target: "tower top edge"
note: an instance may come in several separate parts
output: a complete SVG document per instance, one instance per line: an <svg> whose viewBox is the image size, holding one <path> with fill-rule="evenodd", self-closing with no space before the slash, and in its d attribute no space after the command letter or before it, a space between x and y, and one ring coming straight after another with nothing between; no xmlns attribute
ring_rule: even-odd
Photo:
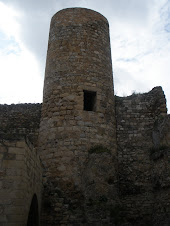
<svg viewBox="0 0 170 226"><path fill-rule="evenodd" d="M81 16L86 16L91 18L92 20L92 18L102 20L106 22L107 24L108 22L107 18L100 13L94 10L86 8L80 7L74 7L72 8L65 8L61 10L60 10L53 15L52 20L58 18L56 17L61 18L65 16L71 15L75 17L79 17L80 21L81 21Z"/></svg>

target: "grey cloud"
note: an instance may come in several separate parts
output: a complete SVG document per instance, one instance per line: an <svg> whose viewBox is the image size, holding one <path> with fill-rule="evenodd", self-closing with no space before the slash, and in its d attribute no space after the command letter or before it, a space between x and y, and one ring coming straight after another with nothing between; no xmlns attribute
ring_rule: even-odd
<svg viewBox="0 0 170 226"><path fill-rule="evenodd" d="M71 5L71 1L67 1L67 5L66 3L62 1L50 0L51 1L43 0L28 0L30 1L24 0L8 0L4 1L4 3L12 7L20 12L22 16L18 22L19 22L21 28L20 31L20 38L23 44L36 56L38 61L41 66L43 72L44 68L47 48L48 41L48 37L50 22L51 17L58 11L66 7L70 3Z"/></svg>
<svg viewBox="0 0 170 226"><path fill-rule="evenodd" d="M137 59L133 57L134 58L119 58L115 61L128 62L137 62L138 60Z"/></svg>
<svg viewBox="0 0 170 226"><path fill-rule="evenodd" d="M166 32L170 32L170 23L169 23L165 25L165 30Z"/></svg>
<svg viewBox="0 0 170 226"><path fill-rule="evenodd" d="M105 1L101 0L94 1L88 0L84 0L80 1L76 0L69 0L65 1L59 0L49 0L51 1L43 0L5 0L4 3L12 6L22 12L23 16L19 22L21 26L21 31L20 36L22 41L37 57L40 62L41 60L42 66L45 62L45 58L48 38L48 33L50 21L52 15L63 8L72 7L85 7L93 9L98 11L105 15L109 19L110 23L112 20L117 21L126 20L124 21L130 23L138 21L144 21L148 14L148 10L149 6L154 0L144 0L140 1L132 0L109 0Z"/></svg>
<svg viewBox="0 0 170 226"><path fill-rule="evenodd" d="M109 20L117 20L122 21L125 23L135 23L146 24L149 18L149 15L151 7L149 6L154 5L155 1L156 0L149 0L151 1L145 0L140 1L132 0L109 0L105 1L101 0L95 1L87 0L86 2L89 7L94 8L99 11L103 13Z"/></svg>
<svg viewBox="0 0 170 226"><path fill-rule="evenodd" d="M146 40L141 40L138 33L141 30L147 33L147 29L145 28L153 18L154 11L157 6L163 4L158 0L87 0L4 0L0 0L2 2L15 8L22 13L22 17L19 22L21 29L20 38L23 44L36 56L38 61L41 65L42 71L44 71L48 39L48 35L50 22L51 17L58 11L64 8L75 7L84 7L92 9L99 12L105 16L109 21L112 35L111 40L115 42L115 35L117 35L119 40L126 41L123 45L125 51L129 51L129 43L126 42L128 38L126 37L132 29L138 32L135 33L135 38L141 41L148 41ZM115 77L114 75L115 81L117 87L124 89L125 82L121 82L126 80L127 88L132 89L132 87L137 89L141 87L147 87L147 84L142 84L130 76L127 71L116 70ZM169 1L167 0L163 7L162 5L162 16L165 17L164 21L167 22L162 25L162 29L164 29L169 33L169 18L167 18L167 5ZM134 56L137 60L141 57L136 55L136 51L134 53L121 60L133 60ZM161 38L156 45L157 49L161 45L165 43L163 38ZM143 57L145 53L142 48L142 55ZM114 56L114 58L119 57L124 57L123 55L121 56ZM132 45L134 45L134 40L132 40ZM116 74L116 73L118 73L120 81ZM119 51L117 46L115 50ZM153 51L150 46L149 50ZM116 54L114 50L111 51ZM132 48L132 52L135 50ZM141 54L139 51L137 54ZM114 66L114 72L116 69ZM139 49L137 47L137 52ZM133 31L132 36L133 38Z"/></svg>
<svg viewBox="0 0 170 226"><path fill-rule="evenodd" d="M140 79L136 79L135 76L123 69L119 67L115 66L114 69L114 76L115 90L115 94L119 96L126 96L131 94L135 91L140 92L145 92L149 91L149 87Z"/></svg>

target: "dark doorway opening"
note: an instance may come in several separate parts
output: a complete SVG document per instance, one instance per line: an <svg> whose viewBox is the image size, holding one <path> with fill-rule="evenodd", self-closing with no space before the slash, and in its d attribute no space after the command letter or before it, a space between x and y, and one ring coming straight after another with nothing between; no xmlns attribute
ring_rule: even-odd
<svg viewBox="0 0 170 226"><path fill-rule="evenodd" d="M39 226L39 218L38 203L37 197L34 193L34 196L33 196L30 208L28 217L27 226Z"/></svg>
<svg viewBox="0 0 170 226"><path fill-rule="evenodd" d="M84 90L83 93L84 91L84 110L87 111L95 111L96 109L96 92L92 91L88 91Z"/></svg>

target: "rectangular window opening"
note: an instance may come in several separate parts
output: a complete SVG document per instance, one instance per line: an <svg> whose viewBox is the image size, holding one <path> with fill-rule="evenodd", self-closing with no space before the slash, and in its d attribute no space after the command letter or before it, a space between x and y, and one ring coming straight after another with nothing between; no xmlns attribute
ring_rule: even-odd
<svg viewBox="0 0 170 226"><path fill-rule="evenodd" d="M87 111L96 111L96 92L92 91L83 90L85 91L83 91L84 93L84 110Z"/></svg>

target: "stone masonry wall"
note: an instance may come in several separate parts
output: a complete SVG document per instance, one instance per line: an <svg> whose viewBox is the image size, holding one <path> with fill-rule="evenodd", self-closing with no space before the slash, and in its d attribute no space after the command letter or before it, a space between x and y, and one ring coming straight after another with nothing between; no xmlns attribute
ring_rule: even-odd
<svg viewBox="0 0 170 226"><path fill-rule="evenodd" d="M153 225L156 226L169 226L170 222L170 171L170 148L166 147L165 149L161 150L161 149L156 150L154 154L152 154L151 159L152 159L151 164L152 164L151 173L151 178L153 189L153 196L154 202L152 207L153 213L152 217L153 219Z"/></svg>
<svg viewBox="0 0 170 226"><path fill-rule="evenodd" d="M40 122L41 112L41 104L19 104L15 105L13 104L11 105L0 105L0 138L7 139L15 139L19 137L27 136L31 142L32 144L36 145L38 135L38 131Z"/></svg>
<svg viewBox="0 0 170 226"><path fill-rule="evenodd" d="M86 224L90 223L94 225L101 221L110 222L110 217L109 206L115 204L117 197L118 199L116 188L117 179L116 174L116 139L114 97L111 57L108 20L100 14L92 10L80 8L72 8L59 11L52 17L49 39L44 87L44 91L42 111L42 117L40 125L39 142L39 153L41 157L44 168L44 193L43 197L44 201L42 219L43 225L78 224L82 223ZM85 109L85 94L89 94L90 98L89 103L93 97L93 109L89 110ZM90 150L96 146L100 146L93 150L92 154ZM90 172L89 167L93 167Z"/></svg>
<svg viewBox="0 0 170 226"><path fill-rule="evenodd" d="M41 170L41 166L39 158L35 150L32 146L28 139L16 140L2 140L1 138L0 143L0 226L26 226L31 203L34 194L36 194L38 201L38 207L40 212L41 203L42 175Z"/></svg>
<svg viewBox="0 0 170 226"><path fill-rule="evenodd" d="M134 94L128 97L116 97L116 109L117 131L118 155L119 188L119 195L123 208L123 215L130 225L147 225L152 223L153 217L152 218L154 202L153 181L152 169L153 165L150 158L150 151L154 148L153 133L155 122L158 118L166 116L167 109L166 108L166 102L164 94L161 87L156 87L148 93L140 94Z"/></svg>
<svg viewBox="0 0 170 226"><path fill-rule="evenodd" d="M170 223L170 115L165 115L167 116L162 116L157 119L154 124L154 128L152 133L153 141L153 148L151 149L151 153L150 155L152 168L151 171L151 177L153 188L154 200L153 213L153 218L154 224L155 226L164 225L168 226Z"/></svg>

